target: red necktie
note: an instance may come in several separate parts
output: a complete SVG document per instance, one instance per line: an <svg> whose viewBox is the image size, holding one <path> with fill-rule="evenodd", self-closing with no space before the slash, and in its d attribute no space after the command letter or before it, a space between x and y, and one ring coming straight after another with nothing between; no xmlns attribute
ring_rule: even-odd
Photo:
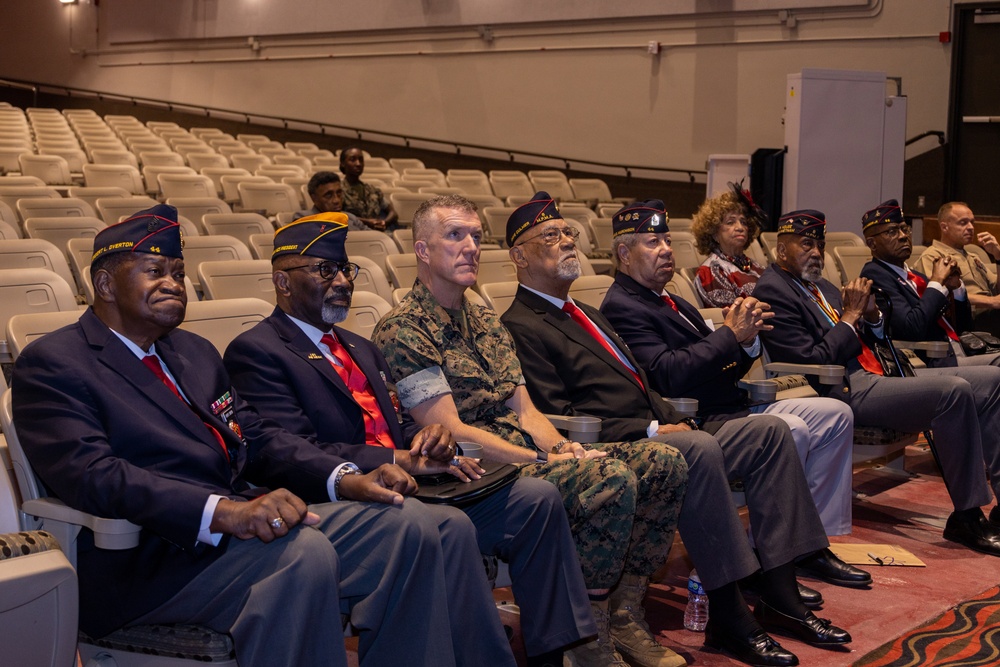
<svg viewBox="0 0 1000 667"><path fill-rule="evenodd" d="M678 306L674 300L667 294L661 295L661 299L675 311L673 312L679 312Z"/></svg>
<svg viewBox="0 0 1000 667"><path fill-rule="evenodd" d="M330 334L324 334L321 339L322 343L328 347L331 353L342 365L331 364L350 391L355 401L362 410L366 435L366 444L385 447L395 449L388 425L379 407L368 380L366 376L355 363L343 345Z"/></svg>
<svg viewBox="0 0 1000 667"><path fill-rule="evenodd" d="M191 406L180 393L177 387L166 374L163 369L159 359L156 355L149 355L142 358L143 364L152 371L157 378L173 392L175 396L183 402L190 408ZM219 431L207 422L203 422L220 446L227 460L231 462L231 454L228 447Z"/></svg>
<svg viewBox="0 0 1000 667"><path fill-rule="evenodd" d="M917 293L920 298L924 295L928 283L926 279L908 270L907 274L907 278L915 284ZM937 323L946 333L949 339L953 341L958 341L959 337L949 321L943 315L938 318Z"/></svg>
<svg viewBox="0 0 1000 667"><path fill-rule="evenodd" d="M862 349L861 353L857 357L859 362L866 371L878 375L884 375L884 371L880 363L872 351L859 336L858 339ZM821 293L815 283L805 281L805 285L812 295L814 300L823 312L835 323L840 322L840 317L836 310L830 306Z"/></svg>
<svg viewBox="0 0 1000 667"><path fill-rule="evenodd" d="M616 352L594 324L576 305L568 301L563 305L563 310L592 337L599 343L616 359L617 359L634 378L639 385L644 388L644 386L638 374L622 361L621 357Z"/></svg>

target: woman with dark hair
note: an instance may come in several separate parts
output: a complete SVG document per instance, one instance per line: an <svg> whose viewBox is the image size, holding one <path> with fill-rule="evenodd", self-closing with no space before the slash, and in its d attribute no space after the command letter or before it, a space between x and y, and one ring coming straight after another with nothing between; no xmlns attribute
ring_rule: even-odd
<svg viewBox="0 0 1000 667"><path fill-rule="evenodd" d="M748 192L742 189L742 184L729 183L731 190L705 201L694 216L692 229L699 252L709 255L698 269L695 287L706 306L723 308L730 306L736 298L749 296L765 268L746 255L746 248L757 237L765 214L754 203Z"/></svg>

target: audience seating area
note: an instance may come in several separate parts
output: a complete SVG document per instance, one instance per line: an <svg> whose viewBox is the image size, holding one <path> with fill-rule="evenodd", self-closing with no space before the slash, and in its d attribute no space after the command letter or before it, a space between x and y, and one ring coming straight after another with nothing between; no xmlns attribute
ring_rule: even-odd
<svg viewBox="0 0 1000 667"><path fill-rule="evenodd" d="M189 305L183 328L207 337L222 353L233 338L268 315L276 302L270 264L274 230L313 205L305 191L309 176L319 171L338 171L338 154L306 142L279 143L262 134L229 134L208 126L183 128L172 122L143 122L132 116L100 116L89 110L20 109L0 105L0 361L8 366L31 340L75 320L94 298L89 272L93 237L103 228L161 201L177 208L183 228ZM507 217L537 190L546 190L560 201L561 214L581 233L578 244L583 272L570 293L573 298L598 308L613 280L611 215L627 200L614 197L603 179L569 179L560 171L439 170L412 158L367 156L363 180L380 186L399 215L400 228L391 233L353 230L347 235L347 255L360 266L351 311L343 327L369 337L377 322L409 292L418 273L410 225L418 205L438 194L460 194L477 203L485 234L478 281L468 298L503 313L513 300L517 287L515 267L503 245ZM703 317L717 326L722 323L722 310L705 307L691 281L704 257L697 249L688 219L670 220L676 273L667 289L701 308ZM858 234L830 232L824 276L839 286L856 277L871 254ZM916 435L858 426L855 460L892 455L914 441ZM816 394L801 377L777 377L778 398ZM747 253L765 265L774 254L775 234L764 232ZM9 391L0 405L0 422L10 439ZM759 382L767 375L759 363L746 379ZM60 573L63 563L37 560ZM72 543L62 545L72 562ZM86 659L88 644L79 645Z"/></svg>

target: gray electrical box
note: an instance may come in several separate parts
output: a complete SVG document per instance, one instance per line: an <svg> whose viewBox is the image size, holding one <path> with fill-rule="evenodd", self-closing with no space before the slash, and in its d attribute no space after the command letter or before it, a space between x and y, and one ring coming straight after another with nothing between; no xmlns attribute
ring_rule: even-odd
<svg viewBox="0 0 1000 667"><path fill-rule="evenodd" d="M825 212L829 230L859 232L862 214L890 197L902 201L905 148L906 97L888 95L886 73L878 72L814 69L803 69L801 73L788 75L786 95L784 180L782 212L800 209L816 209Z"/></svg>

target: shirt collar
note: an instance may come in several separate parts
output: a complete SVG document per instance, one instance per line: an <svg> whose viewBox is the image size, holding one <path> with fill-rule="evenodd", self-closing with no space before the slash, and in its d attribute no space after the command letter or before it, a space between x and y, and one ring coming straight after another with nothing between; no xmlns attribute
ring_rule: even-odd
<svg viewBox="0 0 1000 667"><path fill-rule="evenodd" d="M557 297L541 292L521 283L519 286L535 294L549 302L559 309L562 310L565 304L568 302L576 304L571 298L567 300L563 300Z"/></svg>
<svg viewBox="0 0 1000 667"><path fill-rule="evenodd" d="M904 263L904 267L900 267L889 263L879 259L878 261L890 269L900 277L904 280L908 280L908 275L911 269Z"/></svg>
<svg viewBox="0 0 1000 667"><path fill-rule="evenodd" d="M137 358L141 359L149 355L157 356L155 348L155 343L151 344L148 352L144 351L132 341L120 333L114 330L109 328L113 334L121 340L125 345Z"/></svg>
<svg viewBox="0 0 1000 667"><path fill-rule="evenodd" d="M323 331L310 324L285 313L288 318L306 335L313 344L319 347L322 337L327 334L332 335L336 340L337 336L332 332L332 328L327 331Z"/></svg>

